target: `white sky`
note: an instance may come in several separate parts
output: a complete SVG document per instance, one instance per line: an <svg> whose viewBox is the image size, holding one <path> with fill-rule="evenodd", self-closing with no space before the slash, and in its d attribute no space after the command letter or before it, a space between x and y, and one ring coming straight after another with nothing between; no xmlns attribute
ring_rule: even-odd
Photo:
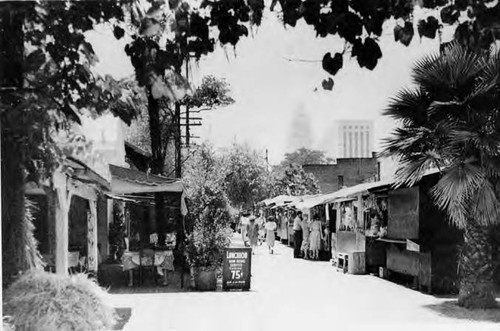
<svg viewBox="0 0 500 331"><path fill-rule="evenodd" d="M289 62L285 58L320 61L326 52L334 53L343 49L343 43L337 37L315 38L315 32L302 21L294 28L284 28L274 13L266 12L261 27L253 32L253 36L240 41L236 48L218 46L214 53L191 65L191 80L196 86L203 76L209 74L224 78L231 84L233 97L237 102L228 107L205 113L202 127L193 132L203 138L197 141L209 140L217 147L224 147L235 141L246 143L263 152L267 147L271 163L279 163L288 146L292 119L300 107L304 107L311 123L312 145L307 147L325 150L329 154L333 154L336 135L332 132L335 120L352 119L367 119L375 121L375 149L379 148L378 142L394 126L390 120L381 116L381 112L386 106L389 99L402 87L410 84L409 72L413 62L430 51L438 51L438 40L420 39L417 34L408 48L393 41L392 22L387 22L381 42L383 56L374 70L360 69L356 60L344 55L344 68L334 77L335 83L333 91L322 91L321 81L329 76L321 67L321 62ZM100 61L95 70L103 74L107 73L119 78L133 74L133 69L123 49L126 41L116 41L108 28L100 28L97 32L88 34Z"/></svg>

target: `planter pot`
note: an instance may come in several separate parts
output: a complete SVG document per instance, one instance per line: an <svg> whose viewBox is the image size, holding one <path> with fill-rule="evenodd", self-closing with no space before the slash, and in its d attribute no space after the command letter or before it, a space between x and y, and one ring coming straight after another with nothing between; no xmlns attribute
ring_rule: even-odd
<svg viewBox="0 0 500 331"><path fill-rule="evenodd" d="M209 270L203 269L199 268L201 269L195 270L194 277L195 288L200 291L214 291L216 290L217 282L216 271L214 270Z"/></svg>

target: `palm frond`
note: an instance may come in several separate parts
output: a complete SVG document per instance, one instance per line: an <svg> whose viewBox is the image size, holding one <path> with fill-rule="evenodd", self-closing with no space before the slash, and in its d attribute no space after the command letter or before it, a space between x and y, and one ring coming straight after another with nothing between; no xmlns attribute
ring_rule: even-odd
<svg viewBox="0 0 500 331"><path fill-rule="evenodd" d="M500 50L495 52L491 53L485 63L484 71L480 79L482 83L488 83L492 82L498 86L500 82Z"/></svg>
<svg viewBox="0 0 500 331"><path fill-rule="evenodd" d="M439 56L435 54L427 56L416 62L412 75L414 82L433 95L440 101L451 100L461 100L472 92L479 75L484 66L484 62L480 55L466 48L456 44L447 49L443 55Z"/></svg>
<svg viewBox="0 0 500 331"><path fill-rule="evenodd" d="M419 181L420 181L427 171L432 168L441 165L440 155L430 150L419 155L415 155L409 158L405 158L400 160L400 166L395 175L395 187L399 187L405 185L410 187L414 185Z"/></svg>
<svg viewBox="0 0 500 331"><path fill-rule="evenodd" d="M462 162L448 168L445 174L432 189L431 192L437 206L441 209L446 211L450 217L451 221L460 228L464 227L469 216L468 212L471 199L474 193L485 182L485 175L483 170L479 167L470 163Z"/></svg>
<svg viewBox="0 0 500 331"><path fill-rule="evenodd" d="M424 91L420 90L401 89L395 97L391 98L388 108L383 113L383 115L392 117L393 119L401 121L406 126L420 126L427 123L427 107L430 102Z"/></svg>
<svg viewBox="0 0 500 331"><path fill-rule="evenodd" d="M482 158L482 164L487 177L495 179L500 183L500 156L489 156L487 155Z"/></svg>
<svg viewBox="0 0 500 331"><path fill-rule="evenodd" d="M493 186L491 182L486 179L479 187L472 197L470 207L471 205L471 215L477 223L477 224L485 226L497 224L500 222L500 215L499 202Z"/></svg>

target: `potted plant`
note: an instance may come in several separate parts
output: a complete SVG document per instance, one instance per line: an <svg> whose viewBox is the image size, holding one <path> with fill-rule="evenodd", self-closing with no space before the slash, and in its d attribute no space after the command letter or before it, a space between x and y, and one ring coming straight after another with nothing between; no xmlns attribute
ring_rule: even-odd
<svg viewBox="0 0 500 331"><path fill-rule="evenodd" d="M209 146L203 145L192 157L186 167L186 172L184 177L186 188L186 193L189 199L189 207L190 213L188 217L187 235L185 242L184 253L186 257L186 261L190 267L192 277L194 278L195 288L199 290L215 290L217 282L217 271L221 267L225 248L229 247L232 232L228 231L231 221L229 210L229 205L224 186L224 170L220 160Z"/></svg>
<svg viewBox="0 0 500 331"><path fill-rule="evenodd" d="M195 224L193 230L187 237L185 251L186 258L194 277L195 288L202 291L215 290L217 282L217 271L222 265L224 250L230 245L230 231L228 231L228 226L229 214L227 208L219 208L212 206L208 206L204 211Z"/></svg>

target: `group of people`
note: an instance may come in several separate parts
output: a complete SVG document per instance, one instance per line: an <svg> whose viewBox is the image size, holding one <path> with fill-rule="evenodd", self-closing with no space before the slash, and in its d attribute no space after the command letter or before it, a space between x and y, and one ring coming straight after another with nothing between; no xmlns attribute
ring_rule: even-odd
<svg viewBox="0 0 500 331"><path fill-rule="evenodd" d="M251 247L253 252L256 246L264 241L264 236L268 247L269 253L273 254L274 250L275 238L275 233L277 226L277 224L274 217L270 217L266 220L261 214L257 218L253 215L246 216L242 216L240 221L242 238L245 245Z"/></svg>
<svg viewBox="0 0 500 331"><path fill-rule="evenodd" d="M294 258L301 258L317 260L319 259L319 253L321 246L321 241L324 237L321 222L318 215L314 215L311 221L308 220L308 215L298 211L293 222L294 238Z"/></svg>

